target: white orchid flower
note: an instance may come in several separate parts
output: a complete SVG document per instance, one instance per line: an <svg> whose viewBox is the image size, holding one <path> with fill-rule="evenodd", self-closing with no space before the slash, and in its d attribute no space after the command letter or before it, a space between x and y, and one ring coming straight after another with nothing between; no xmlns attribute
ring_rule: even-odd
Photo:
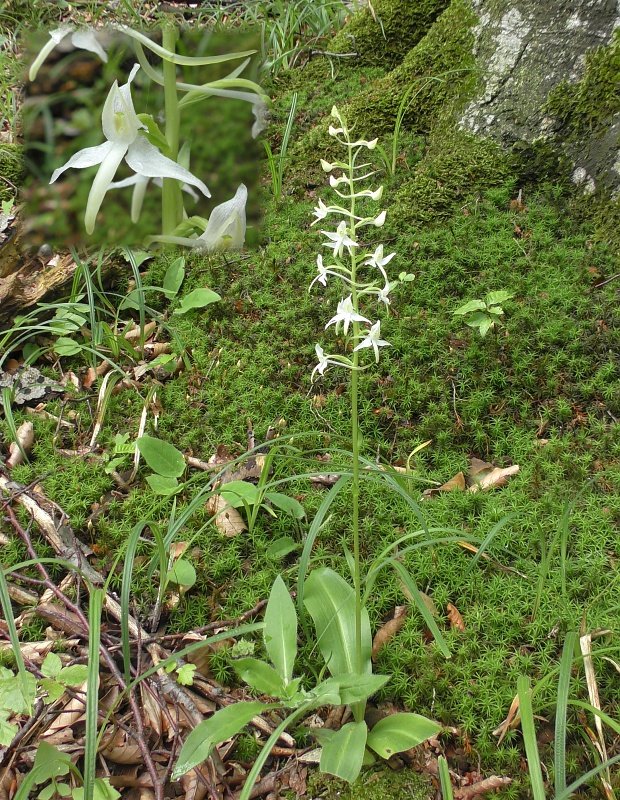
<svg viewBox="0 0 620 800"><path fill-rule="evenodd" d="M87 50L96 54L105 64L108 59L106 52L98 41L96 32L92 29L87 29L75 30L70 26L66 25L49 32L50 39L40 51L31 66L29 72L29 80L34 81L41 66L53 49L61 43L66 37L71 36L71 43L75 48Z"/></svg>
<svg viewBox="0 0 620 800"><path fill-rule="evenodd" d="M335 137L344 132L342 127L338 128L335 127L331 125L328 128L328 132L330 136Z"/></svg>
<svg viewBox="0 0 620 800"><path fill-rule="evenodd" d="M51 177L50 184L55 182L64 171L70 168L81 169L99 164L101 165L94 179L88 198L85 216L85 228L89 235L94 231L96 217L108 189L120 164L124 160L135 173L147 178L170 178L196 186L205 196L210 197L210 193L205 184L190 172L162 154L139 130L146 128L135 113L131 94L130 85L140 66L135 64L126 83L121 86L115 81L105 102L102 113L102 126L106 141L100 145L83 149L75 154L61 167L55 170Z"/></svg>
<svg viewBox="0 0 620 800"><path fill-rule="evenodd" d="M321 199L319 199L318 204L314 209L313 213L316 218L315 222L324 219L327 215L330 209L325 205Z"/></svg>
<svg viewBox="0 0 620 800"><path fill-rule="evenodd" d="M348 333L349 324L353 322L366 322L370 325L370 321L355 311L352 302L352 295L350 295L338 303L336 315L335 314L325 326L326 330L331 324L336 324L336 332L337 332L342 321L345 335Z"/></svg>
<svg viewBox="0 0 620 800"><path fill-rule="evenodd" d="M314 376L317 371L322 377L329 366L341 366L352 370L354 368L351 360L343 356L337 355L326 355L321 346L317 344L315 347L315 351L318 358L318 363L314 368L311 374L311 382L314 382Z"/></svg>
<svg viewBox="0 0 620 800"><path fill-rule="evenodd" d="M109 185L108 189L118 189L133 186L134 188L132 195L131 210L131 219L134 224L138 222L140 216L147 187L151 179L145 176L136 174L120 181L114 182ZM185 182L181 187L182 190L191 196L195 202L199 199L198 194ZM153 178L153 183L160 188L163 186L163 178Z"/></svg>
<svg viewBox="0 0 620 800"><path fill-rule="evenodd" d="M335 233L321 230L321 232L331 240L331 243L324 243L323 246L333 249L335 257L336 256L341 258L345 245L351 253L351 249L359 246L356 242L348 236L346 224L344 220L339 223L339 224Z"/></svg>
<svg viewBox="0 0 620 800"><path fill-rule="evenodd" d="M348 184L350 179L343 173L340 177L336 177L330 174L329 183L332 188L336 187L343 183Z"/></svg>
<svg viewBox="0 0 620 800"><path fill-rule="evenodd" d="M392 260L396 253L394 252L384 257L383 254L384 249L381 243L376 249L373 255L371 256L362 263L365 265L369 265L378 268L382 268Z"/></svg>
<svg viewBox="0 0 620 800"><path fill-rule="evenodd" d="M350 144L350 147L359 147L363 146L371 150L375 149L378 142L378 138L369 141L367 140L358 140Z"/></svg>
<svg viewBox="0 0 620 800"><path fill-rule="evenodd" d="M380 338L380 321L378 321L371 326L370 330L366 332L366 336L354 349L354 351L358 351L362 349L373 347L377 364L379 360L379 347L390 346L390 343Z"/></svg>
<svg viewBox="0 0 620 800"><path fill-rule="evenodd" d="M326 287L327 283L327 276L331 275L339 278L346 282L350 282L350 278L345 277L350 275L350 271L344 267L333 264L334 265L325 266L323 262L323 258L320 253L317 257L317 269L318 273L311 283L308 290L308 292L317 281Z"/></svg>
<svg viewBox="0 0 620 800"><path fill-rule="evenodd" d="M247 189L244 184L240 184L233 198L214 207L211 213L204 232L198 238L193 238L170 235L160 235L151 237L150 241L181 245L209 252L236 249L241 249L245 241L246 227L246 217Z"/></svg>

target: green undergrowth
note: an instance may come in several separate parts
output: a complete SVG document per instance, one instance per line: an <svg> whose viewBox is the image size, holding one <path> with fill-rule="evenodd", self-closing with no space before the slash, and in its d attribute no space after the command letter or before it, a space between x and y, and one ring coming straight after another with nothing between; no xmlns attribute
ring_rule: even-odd
<svg viewBox="0 0 620 800"><path fill-rule="evenodd" d="M459 751L459 769L514 777L501 796L519 798L527 794L521 733L513 730L498 748L493 731L507 715L520 673L537 682L557 666L568 630L610 630L594 647L618 645L620 487L620 328L616 282L603 283L617 271L613 250L602 238L600 220L560 183L525 180L524 158L449 129L446 115L469 90L471 73L460 77L421 94L406 119L395 177L377 176L385 185L386 225L368 235L369 248L381 242L397 253L392 267L417 275L397 290L381 330L392 346L383 350L379 367L361 375L361 420L365 457L403 467L414 447L431 440L414 458L410 489L417 500L429 481L444 483L478 457L501 467L520 465L505 487L479 493L451 492L420 503L428 526L455 527L480 542L505 515L513 515L488 546L491 559L474 562L472 553L455 543L422 548L403 556L418 585L432 600L453 658L445 660L429 636L413 607L402 629L377 657L377 671L394 675L379 697L459 729L449 742ZM245 451L248 418L260 443L272 426L301 451L276 458L276 477L292 477L303 472L329 472L346 440L350 416L347 377L336 370L310 385L316 342L332 351L334 333L323 329L341 295L333 284L307 292L321 247L320 225L310 227L313 205L331 195L317 159L328 156L325 116L332 104L351 96L361 135L388 131L401 95L388 92L421 75L466 68L468 6L455 0L398 67L338 65L340 80L331 78L329 61L318 62L269 86L274 102L270 139L278 148L278 123L286 118L292 91L300 93L291 159L285 170L284 197L276 203L263 183L264 221L253 229L259 248L225 256L187 255L186 290L207 285L223 298L203 311L169 318L171 327L188 345L192 368L157 386L158 426L149 419L147 431L206 461L222 444L235 456ZM64 509L81 539L96 546L95 565L109 568L136 522L152 518L165 529L172 504L149 493L142 482L126 495L116 490L102 463L61 455L55 447L78 448L92 423L83 397L66 404L82 413L81 427L52 443L56 426L37 419L32 463L14 470L15 479L25 484L35 481ZM296 553L279 560L269 556L267 547L282 535L302 539L286 518L260 515L254 532L224 538L201 508L181 533L197 569L197 583L165 617L168 632L186 630L241 613L266 597L278 572L292 588L298 574ZM414 515L383 487L364 480L361 504L362 554L367 563L397 537L421 527ZM502 288L515 295L505 306L504 326L482 338L452 315L462 303ZM316 544L313 563L336 566L346 574L342 545L348 538L350 496L343 490ZM108 450L117 432L136 436L147 386L113 395L99 443ZM368 608L375 631L404 600L398 581L385 572L373 592ZM367 781L343 797L409 796L411 775L405 772ZM603 708L617 717L620 693L614 665L597 657L594 662ZM152 606L155 589L145 561L150 547L141 543L132 596L145 616ZM576 502L569 523L565 562L555 551L535 605L541 566L570 499ZM593 765L573 715L568 732L567 774L574 778ZM311 521L326 492L297 477L286 490L302 502ZM225 684L234 681L228 652L224 648L211 658L212 675ZM176 251L149 261L145 284L159 284ZM553 719L555 682L537 694L534 712ZM318 653L302 644L298 664L311 672L320 668ZM449 602L461 611L466 630L451 629L446 616ZM200 475L179 499L178 514L207 478ZM334 454L332 463L303 455L310 447ZM587 700L583 671L572 690ZM93 504L102 502L104 511L89 527ZM60 401L51 401L47 410L58 414ZM15 546L7 558L22 556Z"/></svg>

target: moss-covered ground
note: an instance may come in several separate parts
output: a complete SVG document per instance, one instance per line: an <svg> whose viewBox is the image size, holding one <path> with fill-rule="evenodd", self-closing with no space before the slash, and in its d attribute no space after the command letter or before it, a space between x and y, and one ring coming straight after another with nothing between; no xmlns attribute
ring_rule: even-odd
<svg viewBox="0 0 620 800"><path fill-rule="evenodd" d="M380 365L361 376L361 423L366 457L402 467L416 445L431 440L415 457L411 493L417 499L429 481L445 482L476 457L500 466L519 465L519 472L505 487L486 492L442 494L421 504L428 526L456 528L481 541L505 515L512 515L490 544L492 560L473 563L471 553L455 544L422 548L404 557L419 586L432 599L453 657L444 659L413 608L403 627L378 656L376 669L393 676L379 697L459 729L450 741L461 769L513 777L502 796L519 798L528 792L521 734L512 729L499 746L493 733L508 712L520 673L537 682L557 667L567 630L608 631L602 642L617 647L620 579L620 323L617 281L604 282L617 271L614 250L600 235L600 222L551 170L544 181L533 181L525 159L451 130L448 112L473 85L469 71L433 92L428 86L405 120L395 175L379 174L388 221L367 239L398 253L390 267L415 273L416 279L399 287L381 330L392 346L382 351ZM265 165L260 190L264 214L255 250L224 256L187 255L187 289L208 285L222 296L220 304L168 320L172 330L188 344L192 368L158 387L158 436L206 461L223 444L236 456L245 450L248 417L259 440L271 426L294 437L303 457L277 460L276 469L282 477L330 468L303 453L305 447L346 448L350 417L348 380L337 370L311 385L315 343L333 345L333 333L323 331L339 297L335 285L307 293L323 238L311 222L313 205L332 196L317 160L329 156L328 113L337 102L358 120L360 133L389 135L400 96L388 92L427 70L469 70L468 27L458 0L431 26L446 3L427 3L419 36L410 29L411 46L397 64L374 58L332 62L316 58L304 69L281 75L267 85L274 102L268 137L277 149L293 91L298 92L298 110L281 200L273 199ZM189 522L181 537L192 544L199 581L166 620L169 631L185 630L243 612L265 597L278 572L293 586L297 563L294 554L281 561L268 555L268 546L277 537L299 534L286 519L260 516L254 531L226 539L202 511ZM33 460L12 473L24 485L37 479L47 495L64 509L81 538L97 545L97 559L110 564L136 522L152 518L166 526L172 505L152 495L141 481L126 496L117 495L92 527L85 526L93 504L115 487L100 463L60 455L53 422L37 420ZM367 483L361 499L363 554L366 563L399 535L420 527L412 513L388 491ZM460 304L502 288L515 294L506 304L504 326L483 338L451 314ZM350 495L340 494L315 547L314 562L346 570L342 544L349 541ZM100 442L109 448L116 433L137 433L145 388L112 396ZM566 772L574 778L597 763L582 734L585 719L570 715ZM375 630L404 599L398 581L386 573L373 591L369 610ZM617 718L620 708L620 684L615 664L597 657L595 668L603 708ZM325 493L300 478L288 486L312 518ZM386 777L349 797L410 796L411 790ZM566 558L553 551L546 576L542 566L570 500ZM153 586L145 567L136 568L134 594L146 613L153 601ZM534 712L552 723L556 685L551 680L536 697ZM147 284L158 284L177 253L170 251L148 262ZM212 675L226 684L234 679L225 650L212 658ZM321 667L310 642L301 646L298 668L311 674ZM450 627L446 614L449 602L461 611L465 630ZM543 731L540 747L552 781L552 761ZM2 554L7 564L24 553L12 543ZM582 669L571 691L587 700ZM62 436L66 449L82 443L82 436ZM89 428L85 402L74 403Z"/></svg>

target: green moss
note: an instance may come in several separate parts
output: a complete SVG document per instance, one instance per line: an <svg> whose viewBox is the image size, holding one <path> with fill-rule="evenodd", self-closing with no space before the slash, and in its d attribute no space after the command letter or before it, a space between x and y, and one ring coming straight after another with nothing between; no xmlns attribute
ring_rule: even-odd
<svg viewBox="0 0 620 800"><path fill-rule="evenodd" d="M400 0L373 0L372 7L366 6L353 16L347 26L335 36L327 49L333 52L356 52L358 56L353 63L394 67L400 63L412 47L418 43L437 16L446 6L449 0L423 0L413 3L404 3Z"/></svg>
<svg viewBox="0 0 620 800"><path fill-rule="evenodd" d="M311 775L308 782L308 797L320 797L324 800L375 800L380 797L384 800L401 800L405 797L411 800L426 800L432 797L434 792L428 780L409 769L397 771L383 770L379 772L366 773L351 786L345 782L317 772Z"/></svg>
<svg viewBox="0 0 620 800"><path fill-rule="evenodd" d="M461 132L454 132L449 135L442 135L435 138L428 152L417 166L412 176L404 181L394 197L393 219L390 224L394 229L403 224L433 224L443 218L451 216L455 205L463 206L468 200L493 187L512 185L513 161L495 142Z"/></svg>
<svg viewBox="0 0 620 800"><path fill-rule="evenodd" d="M18 190L24 175L24 166L23 155L21 146L13 144L0 144L0 201L8 200L16 197L16 187Z"/></svg>
<svg viewBox="0 0 620 800"><path fill-rule="evenodd" d="M599 131L620 111L620 85L618 78L620 71L620 31L616 31L613 42L605 47L600 47L587 54L585 71L581 80L575 83L563 82L550 93L547 105L548 112L557 119L564 135L574 140Z"/></svg>

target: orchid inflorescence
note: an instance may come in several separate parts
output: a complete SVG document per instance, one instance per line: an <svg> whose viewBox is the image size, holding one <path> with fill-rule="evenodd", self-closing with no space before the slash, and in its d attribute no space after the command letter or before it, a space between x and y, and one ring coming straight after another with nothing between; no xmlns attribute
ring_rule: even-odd
<svg viewBox="0 0 620 800"><path fill-rule="evenodd" d="M137 61L124 84L114 81L102 110L102 130L105 140L102 144L80 150L52 174L50 183L54 183L65 170L100 165L91 187L85 212L85 227L88 234L93 234L98 213L108 190L133 186L131 218L134 223L139 219L145 193L150 182L162 188L162 236L152 236L150 241L179 244L202 250L240 248L245 240L247 188L241 183L233 198L215 207L208 219L195 216L188 220L181 198L181 190L197 199L194 186L206 197L211 197L208 187L189 170L190 155L188 142L179 148L179 117L182 109L209 96L237 99L251 103L255 119L251 134L256 137L265 124L266 96L259 85L239 76L249 62L253 51L194 57L180 55L175 52L176 31L170 27L164 27L162 46L143 34L123 25L112 26L112 30L74 29L66 25L54 31L33 62L29 72L29 80L34 80L42 64L54 47L63 44L95 52L104 63L108 58L103 44L114 32L129 36L135 47ZM165 87L165 133L161 131L153 115L135 113L130 85L141 68L149 80ZM224 78L203 84L190 84L177 80L176 65L195 66L213 64L244 58L244 62ZM163 73L159 73L146 59L144 47L163 60ZM113 180L123 160L135 174L121 180Z"/></svg>
<svg viewBox="0 0 620 800"><path fill-rule="evenodd" d="M361 350L372 348L377 364L379 360L379 348L389 346L389 342L381 338L381 321L372 322L360 312L360 299L375 296L379 304L387 308L390 304L390 294L400 282L413 280L413 274L401 272L398 280L390 281L384 267L396 256L395 251L385 256L383 244L379 244L373 252L366 251L360 239L361 229L367 226L382 227L386 218L385 210L371 217L356 215L356 201L365 199L380 200L383 194L383 185L375 190L358 188L358 183L373 176L374 169L359 176L357 172L371 167L369 162L358 164L357 160L362 149L374 150L378 140L351 140L351 131L335 105L330 113L338 125L329 124L328 133L348 150L348 160L329 162L321 158L322 170L330 173L329 184L346 205L326 205L320 198L314 210L315 219L313 225L331 215L343 217L334 231L320 230L328 240L322 244L333 252L328 256L331 263L325 264L322 253L317 256L317 274L310 284L310 289L317 281L326 287L328 277L341 280L349 294L338 303L336 314L326 323L326 329L334 325L338 334L341 324L345 336L353 340L352 357L334 354L326 354L320 344L315 347L318 363L311 372L313 381L317 372L322 376L330 366L340 366L357 371L367 368L358 364L358 355ZM367 328L362 330L359 324L367 324ZM340 175L333 174L335 170L342 170ZM369 278L360 278L360 271ZM345 251L349 257L344 264Z"/></svg>

